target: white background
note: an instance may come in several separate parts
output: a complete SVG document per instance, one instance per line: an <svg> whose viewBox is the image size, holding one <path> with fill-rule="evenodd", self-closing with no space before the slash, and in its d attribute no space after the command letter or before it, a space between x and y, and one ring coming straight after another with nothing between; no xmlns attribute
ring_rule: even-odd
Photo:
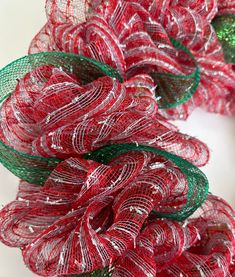
<svg viewBox="0 0 235 277"><path fill-rule="evenodd" d="M234 185L235 181L235 118L228 118L217 115L208 114L199 110L194 112L187 122L176 122L181 131L197 137L207 143L211 150L211 159L209 163L203 170L207 175L210 182L210 191L224 198L228 201L235 207L235 189ZM44 0L33 1L31 0L0 0L0 69L11 61L27 54L27 49L30 41L43 25L45 23ZM0 277L33 277L35 275L28 271L24 265L19 250L8 248L0 243ZM14 199L17 186L17 179L0 166L0 205L2 206Z"/></svg>

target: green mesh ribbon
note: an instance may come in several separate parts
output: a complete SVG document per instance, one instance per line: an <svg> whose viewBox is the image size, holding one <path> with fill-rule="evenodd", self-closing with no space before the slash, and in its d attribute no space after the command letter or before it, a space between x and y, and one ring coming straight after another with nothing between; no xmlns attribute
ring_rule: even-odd
<svg viewBox="0 0 235 277"><path fill-rule="evenodd" d="M167 214L165 213L158 213L154 212L155 216L161 217L168 218L172 220L180 221L184 220L190 216L204 202L207 196L208 192L208 181L204 173L196 167L190 163L183 159L177 156L161 150L146 146L139 145L133 144L122 144L118 145L112 145L106 146L95 151L87 154L83 158L93 160L103 164L107 164L113 159L121 155L130 151L146 151L155 153L173 162L181 171L185 176L188 183L188 197L187 202L183 209L174 213Z"/></svg>
<svg viewBox="0 0 235 277"><path fill-rule="evenodd" d="M212 24L221 43L223 48L225 60L226 62L233 63L235 62L235 16L233 15L220 15L222 16L215 17L215 18L212 22Z"/></svg>
<svg viewBox="0 0 235 277"><path fill-rule="evenodd" d="M188 75L177 75L165 73L154 72L150 73L151 76L154 80L157 85L156 91L155 93L158 100L158 104L160 109L165 109L177 107L192 97L193 94L196 90L199 84L200 80L200 72L199 67L194 57L187 47L183 45L178 41L172 38L171 37L171 42L176 49L182 50L185 56L185 53L195 66L195 70L192 74Z"/></svg>
<svg viewBox="0 0 235 277"><path fill-rule="evenodd" d="M112 272L114 268L114 264L113 263L112 267L107 267L103 269L92 271L94 272L80 274L78 275L69 275L69 277L110 277L112 276Z"/></svg>
<svg viewBox="0 0 235 277"><path fill-rule="evenodd" d="M62 161L55 158L44 158L35 156L31 156L17 151L7 146L0 141L0 162L10 171L16 176L23 180L33 184L43 185L46 180L51 173L54 168Z"/></svg>
<svg viewBox="0 0 235 277"><path fill-rule="evenodd" d="M42 53L34 54L26 56L15 61L11 63L5 67L0 71L0 102L4 101L14 90L17 84L18 80L22 78L29 72L41 66L46 65L51 65L60 68L64 71L75 75L79 78L82 84L86 84L95 80L98 78L106 75L119 80L122 81L120 74L115 70L106 64L98 62L98 61L74 54L70 53L60 52L44 52Z"/></svg>
<svg viewBox="0 0 235 277"><path fill-rule="evenodd" d="M118 72L107 65L88 58L69 53L57 52L44 52L46 53L33 54L19 59L8 65L0 71L0 104L15 90L18 80L24 77L29 72L42 65L53 65L77 76L83 84L85 84L95 80L100 77L105 75L122 80ZM31 156L17 151L9 147L0 141L0 162L10 171L15 175L23 180L30 182L30 183L42 185L48 177L53 169L56 167L61 160L53 158L44 158L35 156Z"/></svg>
<svg viewBox="0 0 235 277"><path fill-rule="evenodd" d="M0 72L0 103L4 101L14 90L17 84L18 80L25 76L29 72L42 65L52 65L77 76L84 85L102 76L106 75L121 81L123 80L117 71L107 65L88 58L69 53L59 52L46 52L44 53L35 54L27 56L15 61L4 68ZM15 175L23 180L36 184L43 185L46 179L47 179L51 172L61 161L60 159L50 158L44 158L30 155L19 152L11 148L0 141L0 162ZM185 48L176 41L174 41L175 45L181 45L177 47ZM166 77L172 78L169 74L163 75Z"/></svg>

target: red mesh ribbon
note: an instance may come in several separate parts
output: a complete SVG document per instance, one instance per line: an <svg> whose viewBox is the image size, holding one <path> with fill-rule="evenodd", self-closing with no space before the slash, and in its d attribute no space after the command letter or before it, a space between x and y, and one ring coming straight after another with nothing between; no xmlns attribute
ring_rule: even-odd
<svg viewBox="0 0 235 277"><path fill-rule="evenodd" d="M127 1L121 0L99 1L77 1L47 0L47 6L48 22L32 42L30 49L31 53L43 51L65 51L87 56L106 63L117 69L124 78L129 78L135 74L155 72L168 73L178 76L186 76L195 71L195 64L172 44L171 38L178 40L190 50L200 68L201 76L199 86L192 98L185 103L174 109L161 110L160 112L170 118L186 118L195 107L204 106L208 111L224 114L235 114L234 94L235 86L235 74L231 65L224 62L223 50L214 30L209 22L217 15L218 7L220 13L234 13L234 1L217 1L208 0L196 1L153 1L131 0ZM179 80L176 76L175 92L181 94L187 93L184 83L188 80ZM160 80L156 79L156 85L160 85ZM81 7L81 2L85 2L80 10L76 7ZM170 90L174 101L173 90ZM178 101L179 105L183 101Z"/></svg>
<svg viewBox="0 0 235 277"><path fill-rule="evenodd" d="M21 248L26 265L35 273L44 276L64 276L85 273L96 274L97 270L108 272L107 266L115 276L125 276L123 272L131 276L141 275L146 276L165 275L167 265L170 271L185 272L191 276L196 272L218 272L226 275L229 271L234 249L233 224L233 211L229 208L225 218L221 217L226 229L218 232L219 219L214 220L216 232L212 240L214 244L219 243L218 249L207 252L197 252L193 258L188 254L193 247L209 245L211 240L206 234L210 224L207 208L203 209L200 216L181 223L159 218L161 216L181 220L191 215L204 200L207 193L207 185L204 175L187 162L168 153L162 156L157 148L175 153L201 166L208 160L208 151L206 146L198 140L178 133L175 128L159 115L154 94L154 83L148 75L140 74L121 83L117 79L105 76L84 85L83 80L63 69L45 63L25 75L18 83L14 91L1 105L1 140L7 145L30 156L35 154L47 158L55 157L65 160L56 167L42 187L22 181L16 200L4 207L0 213L0 238L7 245ZM136 147L119 144L132 142L155 147L151 152L147 147L132 151ZM102 152L100 147L109 144L117 144L111 146ZM178 259L184 259L184 266L178 265ZM200 255L206 256L208 263L204 264L205 258L199 259ZM95 149L99 152L83 155ZM199 233L206 237L200 242ZM220 245L222 236L225 247Z"/></svg>
<svg viewBox="0 0 235 277"><path fill-rule="evenodd" d="M7 154L1 156L9 168L9 153L15 153L28 159L26 165L17 176L22 177L17 198L0 211L0 239L7 245L21 248L26 265L34 272L42 276L77 276L85 272L94 277L103 274L119 277L140 276L222 276L227 277L234 273L235 239L235 222L233 209L222 200L210 195L201 207L193 214L207 196L207 183L205 175L181 157L199 166L207 163L209 154L207 147L197 139L181 134L159 114L155 93L157 83L147 74L159 73L171 76L191 76L196 66L200 65L201 75L199 87L192 99L175 109L171 109L161 112L172 118L186 117L195 106L205 105L209 110L230 114L234 112L234 74L231 65L225 63L222 50L214 31L209 23L214 17L219 6L220 13L232 6L232 2L226 5L212 1L121 1L75 1L47 0L48 22L32 43L30 52L56 50L77 53L103 62L118 70L124 81L117 77L98 75L90 81L88 74L74 74L77 63L69 64L66 54L60 66L43 59L51 53L30 56L20 61L25 66L40 58L40 66L22 68L26 75L22 78L9 71L0 81L1 86L10 86L1 94L3 103L0 110L0 152ZM25 174L27 166L36 167L31 160L43 157L48 161L53 158L55 162L39 180L34 178L36 184L30 184L30 174ZM172 37L187 47L183 53L174 47ZM13 92L12 85L9 76L19 80ZM186 54L193 58L187 60Z"/></svg>
<svg viewBox="0 0 235 277"><path fill-rule="evenodd" d="M180 223L173 222L166 220L154 220L145 228L137 239L135 249L126 251L124 257L119 259L115 267L113 276L203 276L231 276L230 274L234 273L233 260L235 251L234 228L234 212L228 204L222 200L212 195L210 195L205 202L197 212L197 213L184 222Z"/></svg>
<svg viewBox="0 0 235 277"><path fill-rule="evenodd" d="M22 151L29 156L35 154L49 158L54 157L66 159L57 166L42 187L21 181L17 199L5 207L0 214L1 240L7 245L21 248L26 263L33 272L43 276L77 274L99 270L117 263L115 269L120 271L119 258L129 251L136 248L137 239L154 221L158 222L160 215L171 218L185 219L204 201L207 191L206 182L203 189L198 188L201 181L197 168L192 167L190 179L183 169L183 162L188 169L191 165L179 158L180 163L174 163L169 156L163 156L143 149L137 152L130 151L113 159L106 164L84 159L83 154L107 144L131 143L151 145L177 154L201 165L208 160L208 151L206 146L196 139L180 134L157 113L157 106L153 93L154 83L148 75L140 74L120 84L117 79L105 76L83 86L82 80L60 68L45 64L26 74L18 83L14 91L1 105L1 141L18 151ZM190 180L194 181L194 187L190 186ZM195 237L194 227L190 228ZM178 228L181 224L177 223Z"/></svg>
<svg viewBox="0 0 235 277"><path fill-rule="evenodd" d="M137 75L121 84L118 80L107 76L98 79L86 85L82 85L80 80L75 76L55 67L46 65L37 68L25 75L24 79L20 79L14 92L3 104L0 111L2 120L0 124L0 140L16 150L32 155L37 155L43 157L67 158L73 156L77 156L95 150L102 146L109 144L134 143L156 147L175 154L186 159L199 166L207 164L209 154L207 146L195 138L178 133L175 127L171 125L157 113L157 105L154 95L154 82L147 74Z"/></svg>
<svg viewBox="0 0 235 277"><path fill-rule="evenodd" d="M218 0L218 15L229 14L233 14L234 16L235 12L235 1L233 0L224 1L222 0Z"/></svg>
<svg viewBox="0 0 235 277"><path fill-rule="evenodd" d="M110 267L112 276L204 276L228 276L232 268L232 262L235 252L235 241L234 232L235 228L234 211L223 201L213 196L209 196L198 212L183 222L176 222L165 219L160 219L150 212L154 209L160 211L166 209L173 211L182 207L186 202L187 185L180 169L170 161L156 154L143 151L141 152L128 152L111 161L108 165L77 158L71 158L60 164L53 172L43 187L39 187L25 182L21 182L16 200L6 206L0 213L1 240L7 245L21 248L26 265L34 272L42 276L68 276L68 274L79 274Z"/></svg>

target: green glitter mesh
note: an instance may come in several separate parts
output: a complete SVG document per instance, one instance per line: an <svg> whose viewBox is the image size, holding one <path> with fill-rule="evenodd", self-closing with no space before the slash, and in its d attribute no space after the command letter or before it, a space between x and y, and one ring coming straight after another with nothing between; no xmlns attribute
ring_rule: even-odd
<svg viewBox="0 0 235 277"><path fill-rule="evenodd" d="M198 86L200 81L200 72L199 67L194 57L187 47L183 45L178 41L172 38L171 41L173 45L176 49L181 50L182 54L186 55L186 60L190 59L193 63L195 67L195 71L188 75L177 75L165 73L152 72L150 74L153 79L158 86L155 93L158 100L158 104L160 109L174 108L180 105L192 97Z"/></svg>
<svg viewBox="0 0 235 277"><path fill-rule="evenodd" d="M62 69L67 72L69 72L77 76L84 85L102 76L108 75L121 81L121 78L117 71L108 66L107 65L88 58L72 54L60 52L46 52L44 53L35 54L27 56L15 61L4 68L0 72L0 103L3 103L6 98L13 93L17 84L18 80L25 76L29 72L42 65L52 65ZM0 141L0 162L10 171L15 175L23 180L30 182L30 183L42 185L48 177L53 169L56 167L61 160L53 158L44 158L25 154L17 151L11 148Z"/></svg>
<svg viewBox="0 0 235 277"><path fill-rule="evenodd" d="M23 78L27 73L42 65L52 65L77 76L84 85L102 76L106 75L118 79L121 83L123 80L117 71L107 65L91 59L73 54L61 52L45 52L43 53L33 54L19 59L8 65L0 71L0 103L2 103L14 90L19 79ZM61 160L53 158L44 158L25 154L17 151L9 147L0 141L0 162L15 175L20 178L31 183L42 185L45 181L51 172ZM159 102L161 108L166 107L164 108L176 106L185 101L190 97L195 90L199 82L200 74L197 66L194 74L187 76L178 76L167 74L153 73L153 76L156 82L160 84L157 96L161 95L161 99ZM187 48L186 48L178 42L172 39L172 43L177 47L184 50L189 56L193 57ZM175 92L176 87L180 88L179 95Z"/></svg>
<svg viewBox="0 0 235 277"><path fill-rule="evenodd" d="M69 277L111 277L112 275L112 273L114 265L111 268L107 267L103 269L92 271L94 272L80 274L78 275L69 275Z"/></svg>
<svg viewBox="0 0 235 277"><path fill-rule="evenodd" d="M52 65L77 76L84 85L102 76L106 75L118 79L121 83L122 79L117 71L107 65L88 58L69 53L59 52L44 52L27 56L15 61L4 68L0 72L0 104L14 91L18 81L29 72L42 65ZM44 158L30 155L19 152L11 148L0 141L0 162L15 175L23 180L36 184L42 185L45 181L51 172L58 164L62 160L53 158ZM180 94L185 96L180 100L182 101L193 94L191 93L197 85L195 81L199 82L197 78L193 78L194 81L192 86L192 76L200 76L198 69L189 79L189 76L176 76L168 74L156 74L157 81L158 83L160 79L169 84L169 77L173 84L179 85L179 81L174 83L174 80L180 80L183 84L191 84L190 88L188 87L187 94L185 91L186 86L182 85L180 87L184 93ZM170 105L167 97L168 93L163 91L173 92L169 89L172 86L168 86L168 88L160 90L165 95L161 98ZM191 55L186 48L176 41L172 40L176 47L183 49ZM179 99L175 97L170 98L171 100L178 101ZM187 80L184 83L183 80ZM177 95L176 93L171 95Z"/></svg>
<svg viewBox="0 0 235 277"><path fill-rule="evenodd" d="M221 43L223 48L225 60L226 62L233 63L235 62L235 16L233 15L223 15L215 18L212 22L212 24Z"/></svg>
<svg viewBox="0 0 235 277"><path fill-rule="evenodd" d="M43 185L44 183L51 173L52 170L58 165L61 160L53 158L44 158L35 156L31 156L17 151L7 146L0 141L0 162L10 171L16 176L23 180L33 184Z"/></svg>
<svg viewBox="0 0 235 277"><path fill-rule="evenodd" d="M25 76L29 72L42 65L53 65L77 76L84 85L102 76L110 76L117 79L122 83L122 79L117 71L106 65L91 59L67 53L59 52L47 52L27 56L15 61L4 68L0 72L0 103L3 103L9 95L11 95L15 88L19 79ZM188 184L189 189L188 194L188 201L182 210L169 214L161 214L154 212L158 217L162 217L180 221L185 219L190 215L202 204L206 197L208 192L208 182L204 174L197 168L188 162L172 154L146 146L137 146L134 144L125 144L123 145L110 145L93 152L85 155L84 158L94 160L106 164L114 158L129 151L148 151L153 152L170 160L181 169L182 173L185 174ZM54 158L44 158L25 154L11 148L0 141L0 162L17 177L34 184L43 185L46 180L52 171L62 160ZM197 88L200 77L199 69L196 64L196 71L192 74L188 76L178 76L167 74L154 73L153 76L160 88L155 94L162 97L159 103L161 108L167 108L177 106L187 100ZM69 275L72 277L84 277L88 276L103 277L107 277L112 276L112 269L106 267L105 269L93 271L95 272L79 275ZM183 50L193 59L192 55L186 48L176 41L173 41L175 46ZM177 96L176 87L180 87L180 95Z"/></svg>
<svg viewBox="0 0 235 277"><path fill-rule="evenodd" d="M194 213L198 207L200 207L206 198L208 193L208 181L204 173L196 167L190 163L177 156L161 150L146 146L138 146L135 144L122 144L118 145L112 145L106 146L88 154L84 155L84 158L96 161L104 164L108 164L111 160L127 152L132 151L147 151L155 153L173 162L181 171L185 176L188 183L188 197L187 202L183 209L174 213L166 214L168 213L158 213L154 212L154 214L160 217L168 218L173 220L180 221L184 220Z"/></svg>

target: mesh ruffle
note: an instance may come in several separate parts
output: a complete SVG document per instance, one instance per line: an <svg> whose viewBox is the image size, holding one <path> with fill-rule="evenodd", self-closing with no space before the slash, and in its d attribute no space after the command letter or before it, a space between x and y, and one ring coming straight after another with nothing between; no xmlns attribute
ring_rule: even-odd
<svg viewBox="0 0 235 277"><path fill-rule="evenodd" d="M153 1L131 0L95 1L91 3L83 0L84 9L77 11L77 1L69 1L47 0L47 7L48 22L41 32L34 39L30 48L31 53L46 51L65 51L87 56L106 63L115 68L120 72L124 79L139 73L153 73L157 87L156 94L160 105L164 108L161 113L170 118L186 118L195 107L202 106L211 112L231 115L235 113L234 93L235 89L235 77L232 65L224 62L224 53L215 31L210 23L213 18L220 14L227 14L228 8L233 13L233 1L226 1L226 4L214 1ZM186 53L172 44L171 37L185 46L194 58L190 58ZM200 78L196 73L197 65L200 70ZM229 40L233 41L233 34L231 33ZM181 104L191 96L193 97L183 104ZM169 109L178 105L177 109ZM234 52L234 42L231 50Z"/></svg>
<svg viewBox="0 0 235 277"><path fill-rule="evenodd" d="M21 182L16 200L6 206L1 212L1 240L10 246L22 248L25 264L34 272L42 276L62 276L79 275L86 272L93 272L91 276L138 276L202 276L229 276L233 271L232 264L235 246L234 227L234 211L222 200L210 195L198 211L186 220L179 222L161 218L151 211L174 211L182 208L186 201L188 184L184 178L181 169L167 159L162 156L145 151L124 154L116 158L106 165L101 164L94 161L71 158L62 163L54 170L44 186L40 187L25 182Z"/></svg>
<svg viewBox="0 0 235 277"><path fill-rule="evenodd" d="M142 277L169 276L181 277L212 276L230 277L234 273L235 241L235 215L233 209L223 200L208 194L208 182L205 176L196 166L204 165L208 160L209 153L207 146L195 138L182 134L160 114L173 118L186 118L195 107L205 106L208 110L226 114L234 113L234 74L231 64L223 62L225 53L217 37L222 41L226 29L226 38L230 38L232 28L228 29L228 15L221 26L213 18L234 7L232 0L225 4L211 0L197 1L114 1L79 1L47 0L48 22L31 44L30 52L53 51L31 55L16 61L0 71L1 106L0 111L0 161L17 176L22 179L16 199L0 210L0 239L4 244L21 248L26 265L35 273L42 276L61 276L65 277L90 276ZM230 52L230 42L222 44ZM216 31L209 25L212 20Z"/></svg>
<svg viewBox="0 0 235 277"><path fill-rule="evenodd" d="M0 110L1 117L0 128L0 141L1 161L9 169L20 178L32 183L43 184L52 169L63 159L81 155L97 149L108 144L136 143L154 147L173 153L199 166L204 165L208 160L209 155L207 146L195 138L181 134L163 118L158 113L157 103L154 96L154 84L152 78L145 74L141 74L120 83L116 77L116 73L106 66L78 56L62 53L41 53L26 57L15 62L1 71L1 90L3 103Z"/></svg>

